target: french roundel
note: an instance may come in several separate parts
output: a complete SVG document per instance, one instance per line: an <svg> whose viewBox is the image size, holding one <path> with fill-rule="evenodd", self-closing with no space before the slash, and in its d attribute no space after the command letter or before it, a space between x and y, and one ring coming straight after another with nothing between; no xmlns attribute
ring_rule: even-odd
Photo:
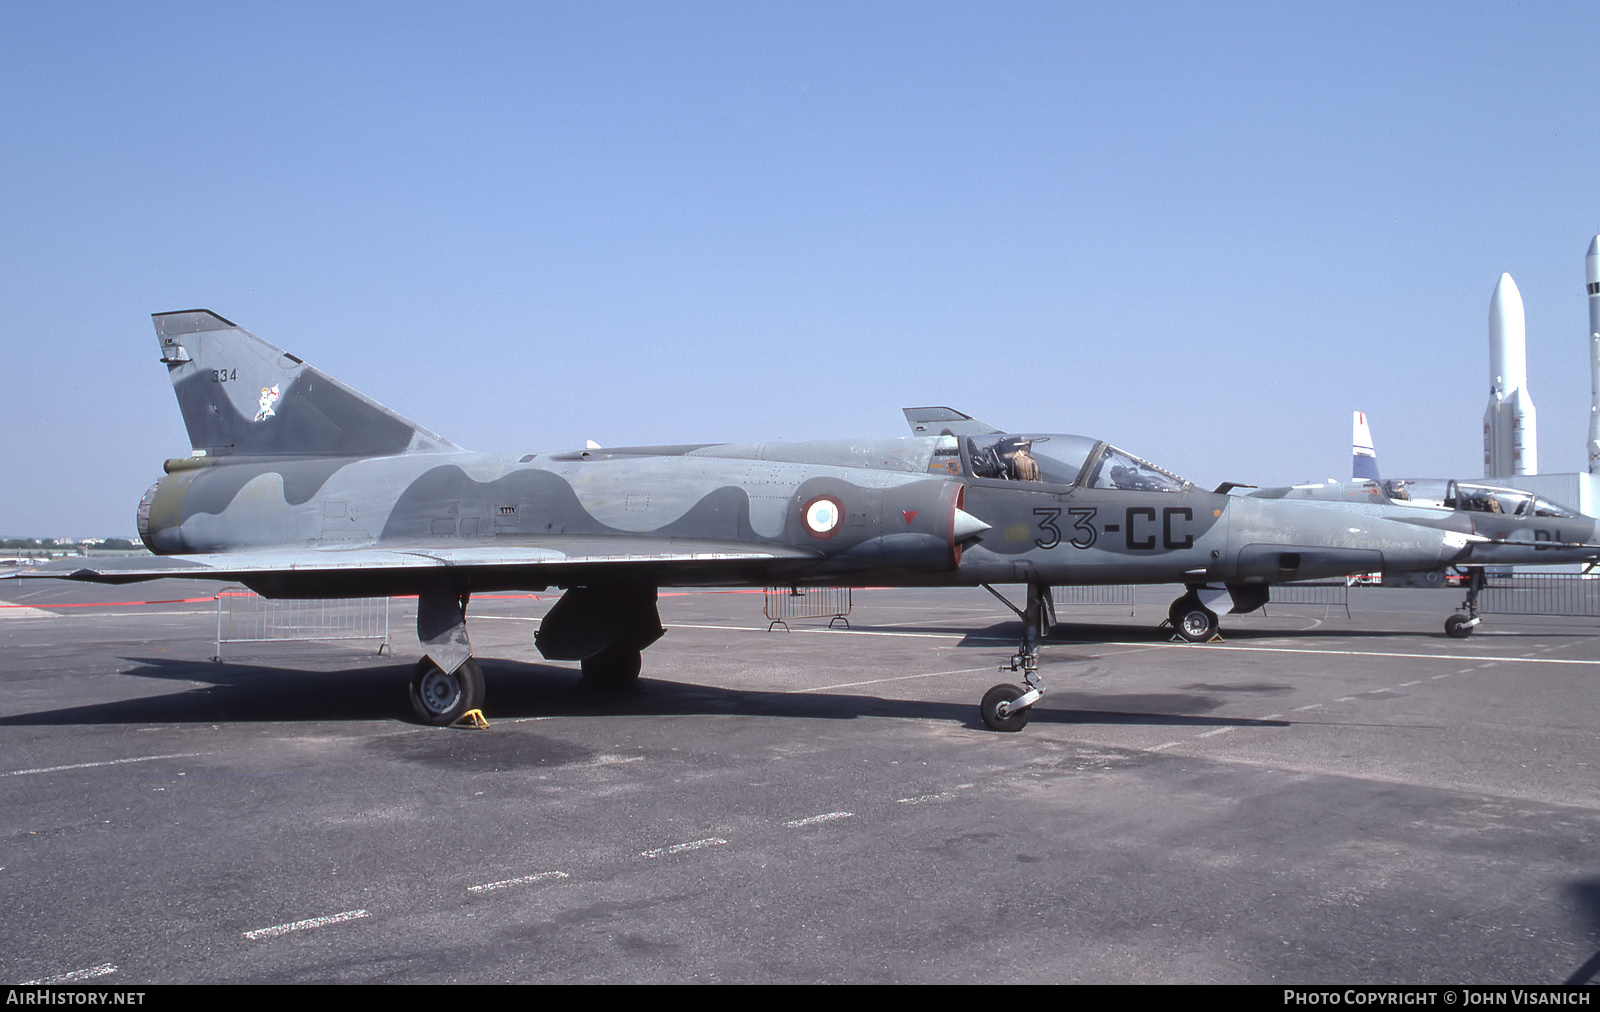
<svg viewBox="0 0 1600 1012"><path fill-rule="evenodd" d="M804 508L803 521L809 533L818 538L829 538L838 530L842 517L842 507L835 498L823 496L810 501Z"/></svg>

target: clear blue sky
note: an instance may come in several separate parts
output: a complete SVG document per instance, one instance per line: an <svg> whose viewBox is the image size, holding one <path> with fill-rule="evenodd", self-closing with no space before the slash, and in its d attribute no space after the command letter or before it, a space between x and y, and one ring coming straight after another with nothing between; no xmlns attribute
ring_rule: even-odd
<svg viewBox="0 0 1600 1012"><path fill-rule="evenodd" d="M1490 291L1502 270L1514 275L1527 302L1530 376L1544 471L1584 469L1589 397L1582 253L1600 226L1600 8L1592 3L852 3L138 4L10 1L0 7L0 292L4 310L0 535L131 535L135 504L165 458L189 451L147 314L209 307L471 449L548 450L578 445L902 435L901 405L949 404L1007 428L1098 434L1199 482L1278 482L1347 475L1350 409L1368 411L1388 473L1479 475Z"/></svg>

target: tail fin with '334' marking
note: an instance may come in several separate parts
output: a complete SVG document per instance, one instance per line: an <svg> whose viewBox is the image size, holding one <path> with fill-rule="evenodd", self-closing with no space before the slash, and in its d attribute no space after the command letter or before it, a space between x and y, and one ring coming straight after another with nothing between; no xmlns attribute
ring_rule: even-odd
<svg viewBox="0 0 1600 1012"><path fill-rule="evenodd" d="M324 456L355 457L457 451L462 448L361 394L207 309L153 314L154 325L195 456Z"/></svg>

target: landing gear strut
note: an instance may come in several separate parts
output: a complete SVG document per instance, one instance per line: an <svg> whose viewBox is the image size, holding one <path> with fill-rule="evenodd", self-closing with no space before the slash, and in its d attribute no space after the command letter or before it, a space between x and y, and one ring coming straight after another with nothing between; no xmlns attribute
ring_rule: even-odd
<svg viewBox="0 0 1600 1012"><path fill-rule="evenodd" d="M1472 633L1474 628L1482 621L1477 612L1476 602L1479 594L1486 583L1486 570L1481 567L1470 569L1467 586L1467 595L1460 607L1467 614L1453 614L1446 619L1445 630L1448 636L1455 638L1468 638Z"/></svg>
<svg viewBox="0 0 1600 1012"><path fill-rule="evenodd" d="M1032 705L1042 698L1044 690L1038 672L1038 646L1040 635L1047 631L1053 619L1054 608L1049 585L1030 582L1027 586L1027 603L1025 609L1018 609L990 585L983 585L1022 619L1022 631L1017 652L1002 671L1021 672L1025 688L1010 684L998 684L985 693L980 705L981 716L986 726L997 731L1013 732L1021 730L1028 722Z"/></svg>
<svg viewBox="0 0 1600 1012"><path fill-rule="evenodd" d="M443 583L423 588L418 597L418 638L426 654L415 668L410 684L409 698L416 718L424 724L446 726L456 723L464 714L482 708L485 692L483 673L474 658L466 629L466 610L470 595L467 590Z"/></svg>

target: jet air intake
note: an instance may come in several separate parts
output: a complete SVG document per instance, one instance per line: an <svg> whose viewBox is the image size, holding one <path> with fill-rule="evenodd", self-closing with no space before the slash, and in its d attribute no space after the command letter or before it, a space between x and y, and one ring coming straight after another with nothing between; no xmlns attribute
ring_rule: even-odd
<svg viewBox="0 0 1600 1012"><path fill-rule="evenodd" d="M966 486L953 481L921 481L884 489L863 488L839 480L818 478L804 483L793 499L788 536L793 543L821 551L829 568L838 571L885 568L931 571L950 570L958 567L963 544L989 529L989 525L961 509Z"/></svg>

